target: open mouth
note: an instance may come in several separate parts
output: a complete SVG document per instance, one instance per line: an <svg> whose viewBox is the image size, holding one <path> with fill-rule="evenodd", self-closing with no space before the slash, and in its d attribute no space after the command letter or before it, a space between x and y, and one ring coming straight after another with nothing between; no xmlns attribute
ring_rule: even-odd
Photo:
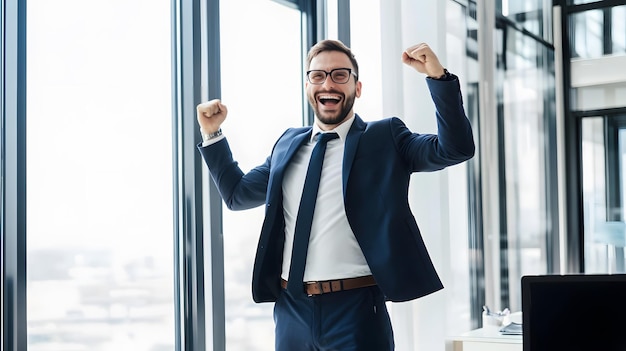
<svg viewBox="0 0 626 351"><path fill-rule="evenodd" d="M340 95L332 94L319 94L317 98L318 102L325 106L330 107L335 106L341 102L342 98Z"/></svg>

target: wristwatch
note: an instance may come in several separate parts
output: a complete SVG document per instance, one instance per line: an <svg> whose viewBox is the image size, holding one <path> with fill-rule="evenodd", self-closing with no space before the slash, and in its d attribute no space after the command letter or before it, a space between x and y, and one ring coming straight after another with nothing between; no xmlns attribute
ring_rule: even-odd
<svg viewBox="0 0 626 351"><path fill-rule="evenodd" d="M202 133L202 137L203 141L207 141L218 137L222 135L222 131L221 128L216 131L217 132L209 133Z"/></svg>

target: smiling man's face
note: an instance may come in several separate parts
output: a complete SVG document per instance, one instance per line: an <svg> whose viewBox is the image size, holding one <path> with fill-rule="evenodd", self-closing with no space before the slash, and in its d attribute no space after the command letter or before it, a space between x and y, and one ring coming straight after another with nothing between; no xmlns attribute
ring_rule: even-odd
<svg viewBox="0 0 626 351"><path fill-rule="evenodd" d="M312 84L307 81L305 85L309 101L315 113L316 124L323 130L331 130L351 116L355 98L360 97L361 91L361 82L357 80L354 75L350 75L348 82L344 84L335 83L328 75L323 84L318 85ZM349 68L354 69L350 60L346 54L338 51L325 51L320 53L311 60L309 70L322 70L328 72L337 68Z"/></svg>

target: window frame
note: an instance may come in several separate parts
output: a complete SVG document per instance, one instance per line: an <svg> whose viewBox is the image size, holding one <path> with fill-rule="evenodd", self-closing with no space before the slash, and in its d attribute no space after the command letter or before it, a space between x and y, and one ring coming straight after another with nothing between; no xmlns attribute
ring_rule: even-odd
<svg viewBox="0 0 626 351"><path fill-rule="evenodd" d="M2 349L13 351L25 349L27 341L26 298L26 98L26 2L18 0L2 0L0 21L2 33L1 37L0 76L1 91L0 104L2 112L0 143L1 166L0 170L2 182L0 190L2 197L0 204L0 223L2 239L2 332L1 339Z"/></svg>
<svg viewBox="0 0 626 351"><path fill-rule="evenodd" d="M614 0L598 1L575 5L572 0L558 0L554 2L554 7L559 9L559 18L554 19L559 25L561 34L560 41L562 46L558 49L561 50L563 78L559 83L564 94L559 102L563 107L564 112L565 164L566 207L565 212L566 242L565 249L565 267L560 271L571 273L585 273L584 216L581 167L582 163L582 118L592 115L607 115L624 113L626 107L604 109L589 111L577 111L571 92L573 86L571 74L573 56L572 52L573 46L570 40L574 24L573 16L580 13L602 9L606 17L607 9L626 4L623 0ZM605 37L603 41L603 53L613 50ZM606 37L607 24L605 21L603 33ZM610 27L610 19L609 15L608 29Z"/></svg>

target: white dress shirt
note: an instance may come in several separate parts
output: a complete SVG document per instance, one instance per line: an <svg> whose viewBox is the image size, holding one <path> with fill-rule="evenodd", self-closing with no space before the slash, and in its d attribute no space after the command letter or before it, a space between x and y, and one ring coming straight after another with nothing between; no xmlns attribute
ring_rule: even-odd
<svg viewBox="0 0 626 351"><path fill-rule="evenodd" d="M345 139L354 120L354 115L331 132L338 133L339 138L329 141L326 150L312 225L304 276L304 281L318 281L366 276L371 274L369 267L348 222L344 208L342 178L342 169ZM314 124L311 139L300 148L287 167L282 186L283 194L283 207L285 222L285 242L283 254L282 273L282 278L288 280L296 219L310 157L317 138L316 134L322 131Z"/></svg>

